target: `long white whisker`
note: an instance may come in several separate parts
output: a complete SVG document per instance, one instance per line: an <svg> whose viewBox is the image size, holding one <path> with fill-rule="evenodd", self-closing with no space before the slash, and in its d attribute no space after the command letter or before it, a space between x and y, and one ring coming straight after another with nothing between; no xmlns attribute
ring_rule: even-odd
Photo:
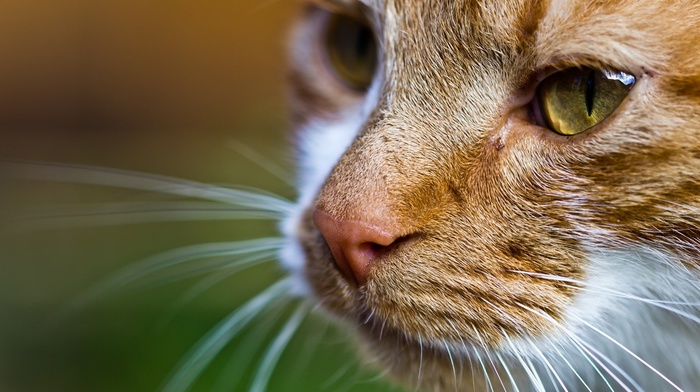
<svg viewBox="0 0 700 392"><path fill-rule="evenodd" d="M234 273L250 267L274 260L277 257L278 251L273 249L272 250L260 251L244 255L237 255L233 259L227 258L205 263L203 259L194 263L190 263L174 271L169 271L165 270L155 276L145 277L138 282L131 283L130 287L137 289L151 288L170 283L212 272L223 271Z"/></svg>
<svg viewBox="0 0 700 392"><path fill-rule="evenodd" d="M95 185L132 189L160 193L164 193L193 198L202 199L266 211L289 214L293 211L293 204L289 201L265 192L221 187L170 177L124 170L98 167L53 163L0 161L0 176L22 178L20 179Z"/></svg>
<svg viewBox="0 0 700 392"><path fill-rule="evenodd" d="M644 392L643 388L628 374L618 365L614 361L587 342L579 337L575 337L574 340L576 345L577 345L583 350L608 374L621 386L628 392L633 392L631 388L622 380L609 368L601 361L605 361L609 365L631 384L638 392ZM612 387L608 384L612 391Z"/></svg>
<svg viewBox="0 0 700 392"><path fill-rule="evenodd" d="M648 298L641 297L603 287L601 287L584 282L569 278L552 275L513 270L513 272L543 279L569 283L574 286L567 285L567 287L574 289L608 295L620 298L638 301L644 303L669 311L696 323L700 323L700 317L699 317L670 305L693 307L700 307L700 303L694 302L672 301L657 300ZM597 290L592 290L592 288Z"/></svg>
<svg viewBox="0 0 700 392"><path fill-rule="evenodd" d="M507 389L495 364L489 352L489 350L485 350L484 352L491 367L494 371L499 383L505 392Z"/></svg>
<svg viewBox="0 0 700 392"><path fill-rule="evenodd" d="M578 321L599 334L620 348L624 351L642 364L660 377L665 381L672 387L678 391L683 392L681 388L674 383L666 376L654 367L640 357L618 341L606 333L585 320L581 319L583 318L575 317Z"/></svg>
<svg viewBox="0 0 700 392"><path fill-rule="evenodd" d="M167 383L161 388L165 392L185 392L202 371L230 340L263 310L271 305L271 303L290 290L290 279L283 279L254 297L211 329L185 356L168 379Z"/></svg>
<svg viewBox="0 0 700 392"><path fill-rule="evenodd" d="M476 349L472 346L470 346L472 350L466 350L466 345L465 347L465 352L468 353L467 358L469 362L471 378L472 380L472 390L476 390L476 379L475 375L478 373L475 370L474 362L473 357L473 353Z"/></svg>
<svg viewBox="0 0 700 392"><path fill-rule="evenodd" d="M614 392L614 390L608 379L605 376L596 363L600 364L600 360L594 356L588 351L583 349L580 342L578 342L576 336L569 336L572 341L573 345L586 361L589 363L596 373L603 381L611 392ZM603 369L609 374L611 373L607 368Z"/></svg>
<svg viewBox="0 0 700 392"><path fill-rule="evenodd" d="M269 313L257 320L254 328L249 328L246 334L239 339L219 375L215 384L212 386L211 391L228 392L235 389L240 382L241 377L244 376L250 367L248 362L241 363L241 358L247 358L252 353L260 352L260 347L266 340L277 321L284 313L268 307Z"/></svg>
<svg viewBox="0 0 700 392"><path fill-rule="evenodd" d="M68 310L81 308L101 297L143 277L153 274L167 268L171 268L190 261L216 257L229 257L270 251L280 249L284 243L284 239L272 237L247 241L227 242L202 244L183 247L157 254L138 261L124 268L105 281L89 290L68 305Z"/></svg>
<svg viewBox="0 0 700 392"><path fill-rule="evenodd" d="M607 293L624 298L633 299L655 304L674 305L678 305L692 307L700 307L700 302L670 301L666 300L662 300L640 297L627 293L600 286L597 286L587 282L565 277L555 275L515 270L510 270L510 272L526 275L543 279L568 283L572 284L577 286L566 286L575 289L586 289L589 287L595 288L602 291L592 291L599 293Z"/></svg>
<svg viewBox="0 0 700 392"><path fill-rule="evenodd" d="M83 204L75 206L63 206L46 208L34 207L27 213L19 213L12 223L17 230L44 230L89 227L184 221L246 220L279 220L285 217L284 213L232 206L209 202L183 201L176 202L139 202L123 203Z"/></svg>
<svg viewBox="0 0 700 392"><path fill-rule="evenodd" d="M557 383L563 388L565 392L568 392L568 390L560 377L558 373L546 356L532 340L527 339L527 341L542 362L548 370L548 375L549 373L552 383L552 384L558 391ZM556 380L555 382L554 377Z"/></svg>
<svg viewBox="0 0 700 392"><path fill-rule="evenodd" d="M597 362L614 380L628 392L632 392L626 384L613 372L598 359L599 357L606 362L616 370L636 388L642 390L638 383L613 361L577 336L573 333L563 328L559 322L549 315L539 310L532 308L520 303L517 303L519 307L529 311L555 326L569 337L578 346L589 354L591 358ZM603 378L607 385L612 389L612 388L605 378ZM598 357L597 357L590 352L593 351Z"/></svg>
<svg viewBox="0 0 700 392"><path fill-rule="evenodd" d="M510 321L519 331L523 331L520 321L515 318L506 311L504 310L500 307L487 300L484 298L480 299L486 303L494 309L502 316L506 319Z"/></svg>
<svg viewBox="0 0 700 392"><path fill-rule="evenodd" d="M537 367L533 364L531 359L528 357L525 358L527 365L528 363L528 368L531 369L531 370L536 377L538 382L539 387L542 392L546 392L546 389L542 380L542 378L537 370Z"/></svg>
<svg viewBox="0 0 700 392"><path fill-rule="evenodd" d="M531 382L535 388L539 392L545 392L544 386L540 377L536 370L529 361L527 363L523 358L523 356L520 351L516 347L512 340L504 330L502 330L502 333L511 350L518 360L526 373Z"/></svg>
<svg viewBox="0 0 700 392"><path fill-rule="evenodd" d="M475 347L474 352L477 357L477 359L481 366L484 376L486 382L491 392L495 392L492 382L485 365L483 359L479 353L477 347ZM474 325L472 327L476 337L479 342L484 349L484 352L488 350L483 342L480 334Z"/></svg>
<svg viewBox="0 0 700 392"><path fill-rule="evenodd" d="M445 340L443 338L443 344L446 351L448 355L452 369L454 381L455 388L457 388L457 377L455 365L451 351L449 348L449 346Z"/></svg>
<svg viewBox="0 0 700 392"><path fill-rule="evenodd" d="M589 392L593 392L586 382L581 376L575 368L566 357L562 351L556 345L552 344L551 346L552 348L556 353L565 363L568 367L574 374L577 378L584 386Z"/></svg>
<svg viewBox="0 0 700 392"><path fill-rule="evenodd" d="M505 371L508 378L510 382L510 384L513 388L515 392L519 392L519 389L510 369L510 368L504 359L502 355L498 352L495 353L495 354L499 361L502 367ZM505 386L503 390L506 390Z"/></svg>
<svg viewBox="0 0 700 392"><path fill-rule="evenodd" d="M313 333L305 333L303 338L304 344L302 350L296 353L294 362L295 370L291 370L293 374L303 374L309 367L308 365L315 352L324 344L324 340L331 326L331 321L324 318L319 325L316 323L314 324ZM309 308L307 313L311 314L313 306L312 302L307 301L306 306L310 307Z"/></svg>
<svg viewBox="0 0 700 392"><path fill-rule="evenodd" d="M495 392L494 388L489 375L488 374L487 369L481 356L478 351L478 349L475 349L474 352L481 367L484 375L484 379L487 383L488 389L491 392Z"/></svg>
<svg viewBox="0 0 700 392"><path fill-rule="evenodd" d="M321 390L327 390L335 384L349 372L353 365L354 364L349 361L337 370L325 381L321 385ZM342 389L348 389L346 387ZM338 389L336 388L334 391Z"/></svg>
<svg viewBox="0 0 700 392"><path fill-rule="evenodd" d="M473 375L473 366L471 356L467 354L471 351L468 349L467 345L462 336L462 335L451 319L445 319L450 325L455 332L457 337L458 337L461 344L462 348L467 355L467 358L469 359L471 371ZM460 359L460 380L463 374L464 368L463 364ZM473 381L473 376L472 379Z"/></svg>
<svg viewBox="0 0 700 392"><path fill-rule="evenodd" d="M417 386L420 385L422 378L423 358L423 352L424 350L422 338L421 334L419 332L418 336L419 348L420 351L419 356L420 354L419 361L419 366L417 380Z"/></svg>
<svg viewBox="0 0 700 392"><path fill-rule="evenodd" d="M309 312L309 307L306 303L302 303L297 309L284 326L279 333L277 337L271 344L268 350L266 351L251 385L250 392L264 392L266 388L273 370L292 337L299 327L305 317Z"/></svg>
<svg viewBox="0 0 700 392"><path fill-rule="evenodd" d="M280 166L274 163L268 158L241 141L235 139L231 139L228 145L239 154L260 167L269 173L281 180L288 185L294 187L295 184L290 173Z"/></svg>

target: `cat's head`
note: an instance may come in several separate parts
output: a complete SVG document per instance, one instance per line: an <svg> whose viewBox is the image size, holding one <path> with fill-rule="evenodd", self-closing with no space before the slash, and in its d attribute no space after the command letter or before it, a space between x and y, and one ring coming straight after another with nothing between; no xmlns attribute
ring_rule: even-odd
<svg viewBox="0 0 700 392"><path fill-rule="evenodd" d="M365 344L385 366L409 382L430 385L435 390L463 381L454 363L475 360L478 372L494 373L505 361L501 355L521 353L519 360L537 358L538 341L563 341L619 311L620 304L599 291L614 289L622 293L671 292L656 274L680 274L698 266L700 228L700 5L696 2L622 1L473 1L323 0L306 6L291 45L291 93L299 150L301 195L297 215L286 222L285 230L293 240L283 256L286 265L304 275L304 284L324 308L361 329Z"/></svg>

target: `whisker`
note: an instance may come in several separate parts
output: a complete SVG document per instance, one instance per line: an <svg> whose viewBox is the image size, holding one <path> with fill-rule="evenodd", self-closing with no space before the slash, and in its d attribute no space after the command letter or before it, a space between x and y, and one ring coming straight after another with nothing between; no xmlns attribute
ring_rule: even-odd
<svg viewBox="0 0 700 392"><path fill-rule="evenodd" d="M227 145L233 149L240 155L259 166L261 168L281 180L286 184L292 187L295 187L295 182L291 179L292 175L286 170L273 162L268 158L246 144L236 139L231 139Z"/></svg>
<svg viewBox="0 0 700 392"><path fill-rule="evenodd" d="M207 202L183 201L185 202L143 202L121 203L107 203L96 205L81 204L76 206L67 206L43 208L34 205L28 213L17 212L18 217L13 219L13 226L19 229L32 230L44 230L86 227L93 227L165 222L188 221L243 220L279 220L285 217L281 212L266 211Z"/></svg>
<svg viewBox="0 0 700 392"><path fill-rule="evenodd" d="M540 317L544 320L549 322L556 327L572 340L573 342L589 354L591 358L595 360L614 380L628 392L633 392L629 388L619 377L600 361L595 355L591 354L592 350L603 360L604 360L616 370L635 387L638 391L642 389L637 382L622 369L613 361L605 355L587 343L582 339L566 329L556 320L552 317L544 312L527 306L518 302L517 305L522 308ZM604 379L608 385L607 380Z"/></svg>
<svg viewBox="0 0 700 392"><path fill-rule="evenodd" d="M558 392L559 389L558 384L563 388L565 392L568 392L568 390L560 377L558 373L551 363L540 349L531 339L527 339L527 341L531 347L545 366L546 369L548 369L547 374L549 374L551 383Z"/></svg>
<svg viewBox="0 0 700 392"><path fill-rule="evenodd" d="M700 303L695 302L673 301L659 300L641 297L631 294L622 292L607 288L594 285L574 279L552 275L522 271L510 270L512 272L544 279L574 284L574 286L568 285L566 287L579 290L608 295L624 299L634 300L660 308L669 311L696 323L700 323L700 317L696 316L692 314L670 305L675 305L689 307L700 307Z"/></svg>
<svg viewBox="0 0 700 392"><path fill-rule="evenodd" d="M496 305L484 298L480 299L486 303L499 313L502 316L509 321L516 328L520 331L522 332L523 330L521 323L514 317L500 307Z"/></svg>
<svg viewBox="0 0 700 392"><path fill-rule="evenodd" d="M540 376L537 371L529 360L526 361L520 351L516 347L509 335L502 329L502 333L508 344L511 350L518 360L523 368L534 387L538 392L546 392Z"/></svg>
<svg viewBox="0 0 700 392"><path fill-rule="evenodd" d="M593 392L586 382L575 368L570 362L564 354L557 346L556 344L551 344L550 346L556 353L565 363L569 369L573 372L575 376L584 386L589 392Z"/></svg>
<svg viewBox="0 0 700 392"><path fill-rule="evenodd" d="M251 299L211 329L183 358L180 363L169 377L161 390L165 392L182 392L186 391L202 371L234 336L249 323L264 309L270 307L273 302L280 299L291 287L289 278L279 281Z"/></svg>
<svg viewBox="0 0 700 392"><path fill-rule="evenodd" d="M68 304L67 310L82 308L101 297L146 276L151 275L164 269L173 267L188 262L207 258L233 256L264 252L269 252L280 249L284 243L284 239L272 237L246 241L242 241L202 244L183 247L160 253L140 260L124 268L105 281L89 290Z"/></svg>
<svg viewBox="0 0 700 392"><path fill-rule="evenodd" d="M325 345L328 332L331 328L331 320L325 319L317 319L313 320L314 324L313 333L305 332L303 338L304 343L303 347L299 352L295 352L294 368L291 372L296 375L304 374L305 371L310 368L309 364L319 348ZM313 310L313 304L310 300L305 303L309 308L307 313L311 314Z"/></svg>
<svg viewBox="0 0 700 392"><path fill-rule="evenodd" d="M278 196L273 196L266 192L216 186L167 176L116 169L90 166L37 162L23 162L0 160L0 176L41 181L71 183L122 188L169 194L230 204L266 211L288 214L293 212L293 203Z"/></svg>
<svg viewBox="0 0 700 392"><path fill-rule="evenodd" d="M609 375L627 392L635 392L609 368L600 360L604 361L609 365L631 384L638 392L644 392L643 388L629 375L618 365L610 358L591 345L577 336L574 340L576 345L583 349L587 354L591 358L602 367L605 372ZM610 388L613 392L613 388L608 384L607 384Z"/></svg>
<svg viewBox="0 0 700 392"><path fill-rule="evenodd" d="M417 383L416 387L417 389L420 384L422 379L423 357L423 352L424 350L422 338L421 334L420 333L418 334L419 350L420 350L419 355L419 366L418 370Z"/></svg>
<svg viewBox="0 0 700 392"><path fill-rule="evenodd" d="M466 350L466 345L465 347L465 352L468 352L467 358L469 362L470 370L470 374L472 374L472 390L476 390L476 379L475 374L476 376L477 372L475 369L473 357L473 351L475 351L474 347L471 347L471 350Z"/></svg>
<svg viewBox="0 0 700 392"><path fill-rule="evenodd" d="M495 391L491 378L489 374L486 366L482 357L479 353L475 351L477 356L477 359L481 366L484 376L484 378L487 384L489 392L495 392Z"/></svg>
<svg viewBox="0 0 700 392"><path fill-rule="evenodd" d="M540 374L537 370L537 368L529 357L526 357L526 362L528 365L528 367L533 373L536 377L539 387L542 392L546 392L546 387L545 389L544 383Z"/></svg>
<svg viewBox="0 0 700 392"><path fill-rule="evenodd" d="M618 341L606 333L585 320L579 317L575 317L577 321L585 325L617 346L642 364L660 377L665 381L672 387L678 391L683 392L683 390L657 369L651 365L628 348Z"/></svg>
<svg viewBox="0 0 700 392"><path fill-rule="evenodd" d="M592 355L591 355L589 351L584 351L581 346L576 340L575 336L568 336L571 340L573 345L582 356L591 366L596 373L603 381L611 392L615 392L612 386L607 378L596 364L596 363L600 364L600 360ZM603 369L610 374L610 372L607 368ZM619 380L615 379L617 380L619 384Z"/></svg>
<svg viewBox="0 0 700 392"><path fill-rule="evenodd" d="M252 392L264 392L266 388L273 370L292 337L299 327L303 320L309 312L309 307L306 303L302 303L290 318L281 330L264 355L249 391Z"/></svg>
<svg viewBox="0 0 700 392"><path fill-rule="evenodd" d="M246 358L250 357L250 353L258 353L261 349L261 345L265 342L271 331L276 325L277 320L283 316L283 312L276 311L268 308L268 314L262 317L262 311L260 317L256 322L254 328L250 328L241 338L230 355L219 374L215 383L210 390L213 392L228 392L236 389L240 382L250 366L249 362L242 363L240 358Z"/></svg>
<svg viewBox="0 0 700 392"><path fill-rule="evenodd" d="M500 373L493 360L488 350L484 350L488 361L494 371L495 374L500 384L504 391L508 390L507 389L501 377Z"/></svg>
<svg viewBox="0 0 700 392"><path fill-rule="evenodd" d="M476 347L474 347L474 353L477 357L477 361L478 361L482 369L484 377L490 392L495 392L492 382L485 365L483 359L479 353L479 349ZM472 326L476 336L482 347L484 347L484 351L488 350L483 342L481 336L475 326Z"/></svg>
<svg viewBox="0 0 700 392"><path fill-rule="evenodd" d="M349 373L353 365L354 364L349 361L337 370L325 381L321 385L321 389L324 390L330 389L333 385L339 382L345 375ZM343 389L348 389L348 387L344 387ZM338 390L336 388L334 391Z"/></svg>
<svg viewBox="0 0 700 392"><path fill-rule="evenodd" d="M449 346L445 340L443 338L443 344L446 351L448 355L452 369L455 388L456 390L457 386L457 377L455 365L451 351L449 348Z"/></svg>
<svg viewBox="0 0 700 392"><path fill-rule="evenodd" d="M129 284L136 290L151 288L213 272L225 271L232 274L253 266L274 260L277 256L278 252L274 250L261 251L245 255L239 255L235 258L231 259L227 258L223 260L214 260L208 263L198 260L195 264L184 266L174 271L164 271L155 276L142 278L139 283L135 282Z"/></svg>
<svg viewBox="0 0 700 392"><path fill-rule="evenodd" d="M654 299L635 296L630 294L599 286L593 285L587 282L565 277L554 275L540 273L515 270L508 270L511 272L543 279L569 283L581 286L597 288L608 292L612 294L616 294L625 298L642 300L660 304L673 305L677 305L693 307L700 307L700 302L671 301ZM575 286L566 286L573 288L582 288Z"/></svg>
<svg viewBox="0 0 700 392"><path fill-rule="evenodd" d="M504 369L512 387L513 387L514 391L515 392L519 392L519 389L515 380L513 376L510 368L507 363L499 352L496 352L495 354L500 363L502 368ZM507 390L504 386L504 391Z"/></svg>

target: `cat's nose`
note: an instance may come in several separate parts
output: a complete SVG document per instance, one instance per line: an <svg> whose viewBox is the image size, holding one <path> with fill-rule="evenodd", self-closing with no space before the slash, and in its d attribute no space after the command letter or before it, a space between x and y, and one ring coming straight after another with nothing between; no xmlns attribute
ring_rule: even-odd
<svg viewBox="0 0 700 392"><path fill-rule="evenodd" d="M314 222L328 244L339 269L348 280L360 286L366 283L369 274L378 256L396 242L400 238L384 228L360 221L340 219L316 208L313 215Z"/></svg>

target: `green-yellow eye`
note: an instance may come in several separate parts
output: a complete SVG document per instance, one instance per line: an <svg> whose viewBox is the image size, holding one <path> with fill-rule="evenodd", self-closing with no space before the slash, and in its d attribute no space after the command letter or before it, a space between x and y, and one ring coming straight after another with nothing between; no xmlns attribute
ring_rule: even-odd
<svg viewBox="0 0 700 392"><path fill-rule="evenodd" d="M325 44L328 60L335 74L354 88L362 90L367 89L372 81L377 64L377 46L372 29L364 23L352 17L337 14L331 16L326 33Z"/></svg>
<svg viewBox="0 0 700 392"><path fill-rule="evenodd" d="M538 101L543 119L552 130L560 134L569 136L581 133L599 123L615 111L628 94L636 81L634 76L621 71L600 71L588 68L571 68L552 75L543 81L537 89Z"/></svg>

